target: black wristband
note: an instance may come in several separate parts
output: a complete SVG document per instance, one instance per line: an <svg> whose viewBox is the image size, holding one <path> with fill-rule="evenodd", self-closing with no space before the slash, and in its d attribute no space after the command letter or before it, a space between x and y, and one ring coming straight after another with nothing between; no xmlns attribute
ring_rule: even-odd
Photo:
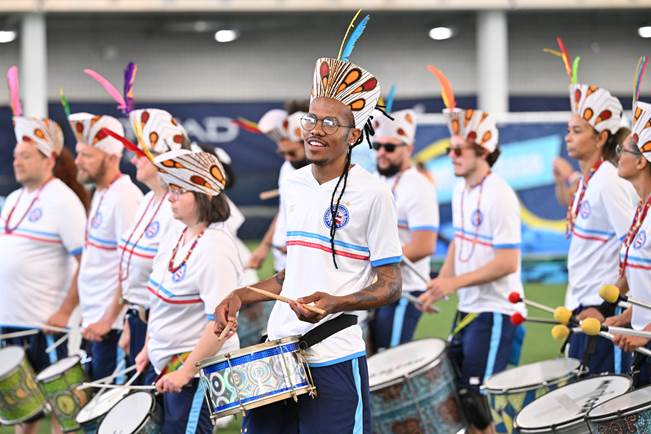
<svg viewBox="0 0 651 434"><path fill-rule="evenodd" d="M615 315L615 312L617 305L616 303L612 303L605 301L602 304L596 307L599 311L604 317L605 318L610 317Z"/></svg>

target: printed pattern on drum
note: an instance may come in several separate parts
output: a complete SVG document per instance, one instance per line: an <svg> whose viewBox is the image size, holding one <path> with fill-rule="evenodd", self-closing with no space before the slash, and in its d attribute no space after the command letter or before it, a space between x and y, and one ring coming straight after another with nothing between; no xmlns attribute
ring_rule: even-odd
<svg viewBox="0 0 651 434"><path fill-rule="evenodd" d="M593 408L586 416L587 421L592 433L599 434L645 434L651 432L651 386L649 386L621 395Z"/></svg>
<svg viewBox="0 0 651 434"><path fill-rule="evenodd" d="M23 349L18 347L8 347L0 350L0 359L4 364L3 368L14 365L15 367L7 370L5 374L0 374L0 424L14 424L29 419L45 409L46 401L35 380L36 376L31 366L27 360Z"/></svg>

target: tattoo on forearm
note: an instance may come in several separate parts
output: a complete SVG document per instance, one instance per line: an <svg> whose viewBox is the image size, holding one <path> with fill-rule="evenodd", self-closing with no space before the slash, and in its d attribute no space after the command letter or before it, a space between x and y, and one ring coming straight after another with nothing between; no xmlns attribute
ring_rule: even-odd
<svg viewBox="0 0 651 434"><path fill-rule="evenodd" d="M396 263L388 266L377 267L377 280L366 288L352 295L355 304L361 309L365 309L372 308L395 301L400 294L402 286L402 281L399 267Z"/></svg>
<svg viewBox="0 0 651 434"><path fill-rule="evenodd" d="M281 287L282 287L285 279L285 270L282 270L277 273L276 272L275 279L276 283Z"/></svg>

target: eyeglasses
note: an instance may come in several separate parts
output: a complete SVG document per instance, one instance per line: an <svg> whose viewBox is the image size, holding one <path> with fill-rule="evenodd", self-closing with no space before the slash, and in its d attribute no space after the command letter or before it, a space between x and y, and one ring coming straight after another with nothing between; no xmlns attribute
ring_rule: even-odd
<svg viewBox="0 0 651 434"><path fill-rule="evenodd" d="M327 116L321 119L312 113L308 113L301 118L301 125L305 131L312 131L317 125L320 121L322 124L322 128L325 133L330 135L335 133L340 127L349 128L355 128L355 125L340 125L338 120L335 117Z"/></svg>
<svg viewBox="0 0 651 434"><path fill-rule="evenodd" d="M622 144L617 144L615 150L617 155L619 156L623 153L629 153L637 156L641 156L642 154L638 151L637 150L633 151L625 148Z"/></svg>
<svg viewBox="0 0 651 434"><path fill-rule="evenodd" d="M405 143L397 144L373 142L372 146L374 150L378 151L382 148L384 148L385 152L389 153L393 153L398 147L405 147L406 145Z"/></svg>
<svg viewBox="0 0 651 434"><path fill-rule="evenodd" d="M175 185L170 185L169 188L170 195L171 195L177 198L182 195L190 191L180 187L179 187Z"/></svg>

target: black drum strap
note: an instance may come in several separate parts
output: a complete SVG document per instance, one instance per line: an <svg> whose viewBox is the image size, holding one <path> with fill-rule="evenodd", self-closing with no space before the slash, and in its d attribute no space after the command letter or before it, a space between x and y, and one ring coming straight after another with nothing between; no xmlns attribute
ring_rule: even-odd
<svg viewBox="0 0 651 434"><path fill-rule="evenodd" d="M588 367L589 361L594 352L595 352L598 340L598 336L588 336L586 348L582 357L581 364L582 367Z"/></svg>
<svg viewBox="0 0 651 434"><path fill-rule="evenodd" d="M357 322L357 316L352 314L346 314L344 313L316 327L308 332L300 338L299 343L300 347L304 350L316 344L346 328L356 324Z"/></svg>

